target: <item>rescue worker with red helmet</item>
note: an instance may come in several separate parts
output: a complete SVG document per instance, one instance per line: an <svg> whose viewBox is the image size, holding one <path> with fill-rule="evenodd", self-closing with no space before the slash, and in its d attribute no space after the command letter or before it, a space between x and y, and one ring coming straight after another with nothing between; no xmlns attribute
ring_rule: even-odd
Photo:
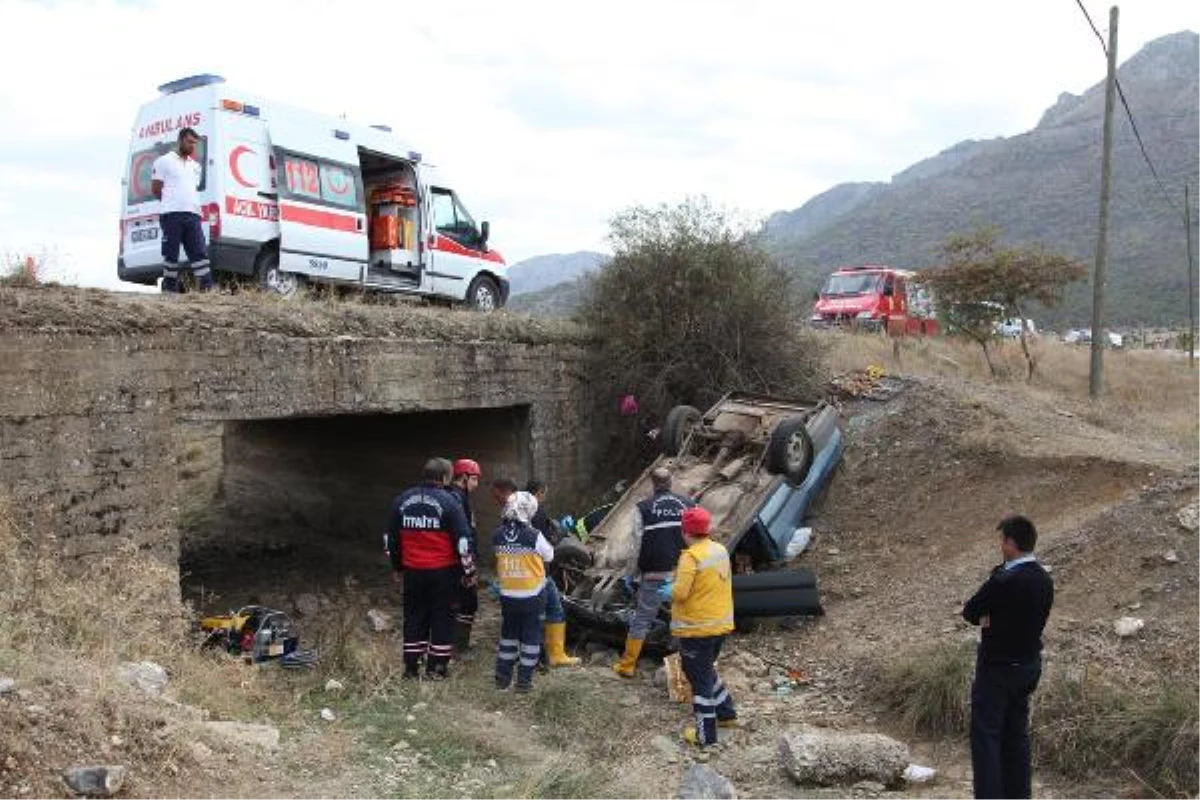
<svg viewBox="0 0 1200 800"><path fill-rule="evenodd" d="M475 460L461 457L454 462L452 471L453 475L449 490L460 502L466 518L471 537L470 543L473 557L478 561L478 533L470 503L470 494L477 489L481 478L481 468ZM455 652L461 655L469 649L471 633L478 607L478 588L475 582L460 581L453 603L454 617L454 642Z"/></svg>
<svg viewBox="0 0 1200 800"><path fill-rule="evenodd" d="M445 459L433 458L425 463L422 483L403 492L394 499L389 523L384 536L385 550L397 581L403 571L403 653L406 679L419 677L422 658L428 679L442 680L448 677L448 663L452 654L453 626L451 604L459 585L476 583L476 564L471 545L471 532L464 512L457 498L446 489L451 476L451 463Z"/></svg>

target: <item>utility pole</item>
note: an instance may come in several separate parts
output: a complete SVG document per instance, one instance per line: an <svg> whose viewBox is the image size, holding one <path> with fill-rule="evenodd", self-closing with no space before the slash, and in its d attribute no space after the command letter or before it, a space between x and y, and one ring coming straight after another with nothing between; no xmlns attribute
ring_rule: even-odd
<svg viewBox="0 0 1200 800"><path fill-rule="evenodd" d="M1197 280L1194 276L1194 262L1191 217L1190 187L1185 183L1185 220L1187 240L1187 255L1189 329L1188 330L1188 353L1189 367L1195 368L1196 310L1196 301L1195 297Z"/></svg>
<svg viewBox="0 0 1200 800"><path fill-rule="evenodd" d="M1106 343L1104 328L1104 313L1107 249L1108 212L1111 183L1111 161L1113 117L1115 96L1118 20L1118 8L1114 5L1110 10L1109 37L1107 49L1108 60L1103 131L1101 188L1098 237L1093 280L1093 297L1089 394L1093 400L1101 394L1103 383L1103 349Z"/></svg>

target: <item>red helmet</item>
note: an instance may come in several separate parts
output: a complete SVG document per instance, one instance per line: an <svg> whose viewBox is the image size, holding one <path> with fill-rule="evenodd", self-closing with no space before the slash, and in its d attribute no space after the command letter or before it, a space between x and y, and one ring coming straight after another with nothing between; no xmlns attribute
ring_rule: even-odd
<svg viewBox="0 0 1200 800"><path fill-rule="evenodd" d="M481 470L478 463L474 460L462 458L455 461L453 465L453 474L456 478L461 475L475 476L477 477L481 475Z"/></svg>

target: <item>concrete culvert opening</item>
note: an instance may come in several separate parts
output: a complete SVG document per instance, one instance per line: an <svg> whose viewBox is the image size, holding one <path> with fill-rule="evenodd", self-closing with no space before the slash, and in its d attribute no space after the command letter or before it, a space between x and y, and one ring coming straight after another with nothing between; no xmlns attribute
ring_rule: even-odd
<svg viewBox="0 0 1200 800"><path fill-rule="evenodd" d="M348 580L365 590L381 590L391 585L381 541L393 497L418 481L426 459L471 457L480 463L484 479L471 501L483 537L499 518L487 487L493 477L507 475L522 483L530 474L531 458L528 405L476 410L236 421L227 422L211 446L220 448L220 475L206 486L183 484L180 570L183 595L207 611L226 610L250 603L287 606L301 594L327 594L345 589Z"/></svg>

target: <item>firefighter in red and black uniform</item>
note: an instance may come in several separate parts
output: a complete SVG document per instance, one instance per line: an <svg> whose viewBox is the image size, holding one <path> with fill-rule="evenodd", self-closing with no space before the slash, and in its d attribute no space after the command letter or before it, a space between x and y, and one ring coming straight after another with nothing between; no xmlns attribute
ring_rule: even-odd
<svg viewBox="0 0 1200 800"><path fill-rule="evenodd" d="M472 459L460 458L453 463L453 477L449 489L459 500L465 514L471 536L471 553L478 562L478 532L470 502L470 494L477 489L481 476L480 465ZM452 606L454 614L454 648L457 653L461 654L469 650L471 633L478 607L478 589L476 583L460 581Z"/></svg>
<svg viewBox="0 0 1200 800"><path fill-rule="evenodd" d="M423 469L423 483L402 493L393 500L391 518L385 537L385 547L393 569L397 574L403 570L403 652L406 678L418 677L421 659L425 658L427 677L436 680L447 678L448 663L452 653L453 625L451 606L459 585L476 583L476 566L471 547L471 533L459 500L446 489L451 476L451 463L444 459L436 458L428 461Z"/></svg>

